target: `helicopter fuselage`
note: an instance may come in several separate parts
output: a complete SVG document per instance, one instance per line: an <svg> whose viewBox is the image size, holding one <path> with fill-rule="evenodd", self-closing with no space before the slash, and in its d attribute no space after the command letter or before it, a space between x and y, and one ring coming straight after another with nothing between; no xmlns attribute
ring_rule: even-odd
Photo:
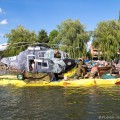
<svg viewBox="0 0 120 120"><path fill-rule="evenodd" d="M19 53L17 56L15 56L4 58L1 59L1 62L16 69L23 71L29 72L46 73L51 73L58 74L63 73L69 70L75 66L76 65L75 60L69 58L66 52L60 51L59 51L61 55L61 57L59 58L55 58L54 56L55 52L54 49L44 47L40 46L35 46L37 47L28 47L28 49Z"/></svg>

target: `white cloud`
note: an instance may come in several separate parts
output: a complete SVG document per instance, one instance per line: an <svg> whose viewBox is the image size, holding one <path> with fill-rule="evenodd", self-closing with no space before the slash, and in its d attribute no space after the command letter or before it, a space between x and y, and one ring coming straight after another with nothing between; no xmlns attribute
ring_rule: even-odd
<svg viewBox="0 0 120 120"><path fill-rule="evenodd" d="M0 13L2 13L3 12L1 7L0 9Z"/></svg>
<svg viewBox="0 0 120 120"><path fill-rule="evenodd" d="M0 14L6 14L6 12L2 10L4 9L0 8Z"/></svg>
<svg viewBox="0 0 120 120"><path fill-rule="evenodd" d="M2 33L0 33L0 37L3 37L5 35Z"/></svg>
<svg viewBox="0 0 120 120"><path fill-rule="evenodd" d="M5 19L1 21L0 24L3 25L8 24L7 20Z"/></svg>

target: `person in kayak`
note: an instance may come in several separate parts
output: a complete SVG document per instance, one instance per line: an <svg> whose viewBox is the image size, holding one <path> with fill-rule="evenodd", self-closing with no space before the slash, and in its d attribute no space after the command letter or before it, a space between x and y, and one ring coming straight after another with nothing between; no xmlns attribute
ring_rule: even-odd
<svg viewBox="0 0 120 120"><path fill-rule="evenodd" d="M82 66L85 65L83 56L82 58L79 59L79 63L77 64L77 68L76 77L79 78L79 77L84 78L84 76L86 73L85 68Z"/></svg>
<svg viewBox="0 0 120 120"><path fill-rule="evenodd" d="M94 78L98 76L99 76L99 74L98 65L96 63L95 66L92 67L91 72L92 77Z"/></svg>
<svg viewBox="0 0 120 120"><path fill-rule="evenodd" d="M99 71L97 63L90 69L92 70L83 77L85 78L92 78L99 77Z"/></svg>

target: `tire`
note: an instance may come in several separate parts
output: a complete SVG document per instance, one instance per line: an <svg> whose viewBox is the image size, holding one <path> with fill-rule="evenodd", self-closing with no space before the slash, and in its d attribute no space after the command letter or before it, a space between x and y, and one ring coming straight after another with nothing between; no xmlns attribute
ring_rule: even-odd
<svg viewBox="0 0 120 120"><path fill-rule="evenodd" d="M18 80L24 80L24 75L22 74L18 74L17 77Z"/></svg>

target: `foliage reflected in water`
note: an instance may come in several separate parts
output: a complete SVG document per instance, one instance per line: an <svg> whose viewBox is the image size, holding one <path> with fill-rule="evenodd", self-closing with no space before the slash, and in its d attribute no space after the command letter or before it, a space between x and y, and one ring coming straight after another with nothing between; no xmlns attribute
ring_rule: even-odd
<svg viewBox="0 0 120 120"><path fill-rule="evenodd" d="M0 119L5 120L80 120L89 120L98 119L99 116L104 116L110 115L117 116L119 115L120 107L119 103L120 97L120 86L110 86L96 87L98 86L90 87L30 87L18 88L10 86L8 87L2 87L1 85L0 90Z"/></svg>

